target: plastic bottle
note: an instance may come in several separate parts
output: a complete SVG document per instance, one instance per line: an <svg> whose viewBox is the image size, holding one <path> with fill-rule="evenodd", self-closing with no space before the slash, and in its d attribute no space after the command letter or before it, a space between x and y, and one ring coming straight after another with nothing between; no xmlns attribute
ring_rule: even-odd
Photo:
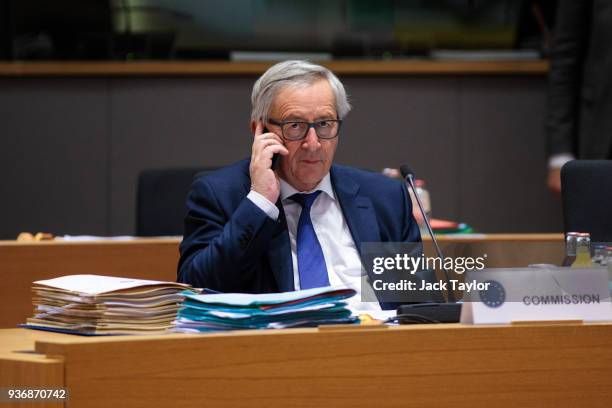
<svg viewBox="0 0 612 408"><path fill-rule="evenodd" d="M606 264L608 272L608 278L612 283L612 246L608 246L607 248Z"/></svg>
<svg viewBox="0 0 612 408"><path fill-rule="evenodd" d="M598 267L601 266L606 266L607 248L605 244L597 244L595 245L594 245L592 261L593 265Z"/></svg>
<svg viewBox="0 0 612 408"><path fill-rule="evenodd" d="M418 179L415 182L415 188L418 195L423 205L425 213L430 220L431 217L431 211L432 213L430 195L426 188L426 184L424 180Z"/></svg>
<svg viewBox="0 0 612 408"><path fill-rule="evenodd" d="M590 248L590 233L579 233L577 240L576 251L576 258L572 265L573 268L588 268L592 267L592 264Z"/></svg>
<svg viewBox="0 0 612 408"><path fill-rule="evenodd" d="M568 232L566 236L565 253L565 257L562 263L563 267L571 266L575 260L576 256L576 246L577 242L578 232Z"/></svg>

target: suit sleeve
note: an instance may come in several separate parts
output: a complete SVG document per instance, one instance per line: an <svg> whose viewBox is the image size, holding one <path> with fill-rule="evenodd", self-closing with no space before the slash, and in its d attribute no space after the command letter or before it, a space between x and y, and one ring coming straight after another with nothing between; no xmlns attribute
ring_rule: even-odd
<svg viewBox="0 0 612 408"><path fill-rule="evenodd" d="M565 153L577 154L576 148L578 127L577 125L582 68L586 53L588 49L591 0L559 0L550 60L548 112L546 122L548 149L549 156Z"/></svg>
<svg viewBox="0 0 612 408"><path fill-rule="evenodd" d="M228 214L218 200L214 189L204 177L195 181L187 200L187 214L185 220L184 239L180 246L180 258L178 268L178 281L190 284L195 287L208 288L225 292L236 291L248 292L255 278L256 266L265 252L271 238L279 228L279 222L272 219L245 196L233 213Z"/></svg>

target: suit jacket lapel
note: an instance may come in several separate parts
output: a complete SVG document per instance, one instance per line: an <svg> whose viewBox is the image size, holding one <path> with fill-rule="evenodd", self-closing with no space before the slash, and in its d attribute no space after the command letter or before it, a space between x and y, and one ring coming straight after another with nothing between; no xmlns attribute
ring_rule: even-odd
<svg viewBox="0 0 612 408"><path fill-rule="evenodd" d="M295 290L294 286L293 269L293 264L290 241L285 215L280 199L276 203L280 211L277 230L269 245L267 255L270 262L270 266L275 277L279 291L283 292Z"/></svg>
<svg viewBox="0 0 612 408"><path fill-rule="evenodd" d="M380 241L380 233L375 211L371 199L365 196L359 195L360 186L340 167L333 165L331 171L331 178L333 187L343 212L346 221L358 251L361 255L361 243L366 242L376 242Z"/></svg>
<svg viewBox="0 0 612 408"><path fill-rule="evenodd" d="M334 165L331 170L331 176L332 184L358 252L361 254L361 242L380 242L380 233L375 211L372 202L368 197L359 195L359 185L341 168ZM279 291L294 291L293 264L290 241L283 207L279 199L277 206L280 211L277 232L270 242L267 254L271 268L277 282Z"/></svg>

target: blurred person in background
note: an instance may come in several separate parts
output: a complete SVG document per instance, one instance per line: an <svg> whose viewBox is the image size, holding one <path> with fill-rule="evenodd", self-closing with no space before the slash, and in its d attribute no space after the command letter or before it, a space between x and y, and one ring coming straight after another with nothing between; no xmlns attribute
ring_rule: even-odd
<svg viewBox="0 0 612 408"><path fill-rule="evenodd" d="M560 0L558 6L550 60L551 64L549 78L549 104L546 122L549 160L548 188L555 192L561 192L560 170L566 162L575 159L612 159L612 2L605 0Z"/></svg>

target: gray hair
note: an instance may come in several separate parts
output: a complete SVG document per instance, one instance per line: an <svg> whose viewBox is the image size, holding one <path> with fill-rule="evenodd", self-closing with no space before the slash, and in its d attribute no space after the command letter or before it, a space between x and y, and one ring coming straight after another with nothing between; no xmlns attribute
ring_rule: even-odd
<svg viewBox="0 0 612 408"><path fill-rule="evenodd" d="M322 66L301 60L290 60L275 64L266 71L254 84L251 97L252 109L251 116L251 120L256 121L260 120L267 121L270 108L273 100L281 89L288 87L299 87L309 85L322 78L327 79L334 94L337 114L340 119L344 118L348 114L351 109L344 87L338 78L328 69Z"/></svg>

